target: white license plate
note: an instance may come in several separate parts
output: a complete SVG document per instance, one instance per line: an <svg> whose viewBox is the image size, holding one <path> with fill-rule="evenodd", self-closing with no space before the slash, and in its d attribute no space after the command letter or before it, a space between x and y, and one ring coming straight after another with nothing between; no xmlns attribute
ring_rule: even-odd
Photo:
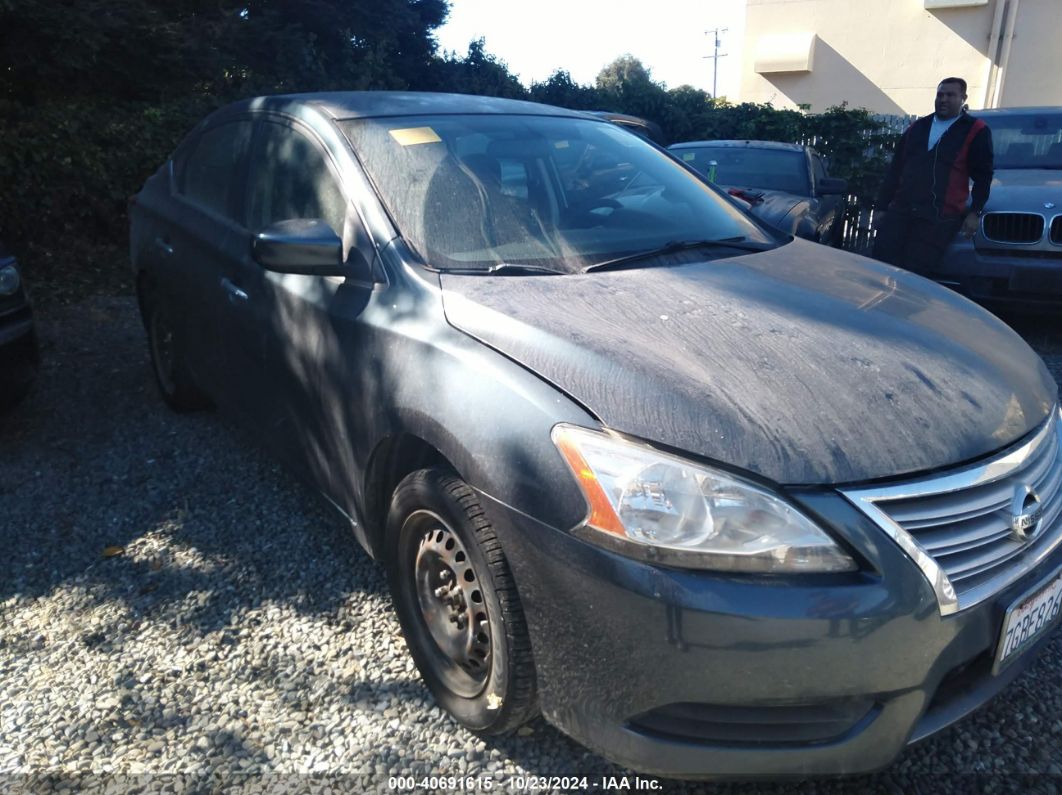
<svg viewBox="0 0 1062 795"><path fill-rule="evenodd" d="M993 672L997 672L1019 656L1040 637L1049 630L1059 617L1062 606L1062 573L1057 573L1047 583L1032 593L1021 598L1009 608L1004 619Z"/></svg>

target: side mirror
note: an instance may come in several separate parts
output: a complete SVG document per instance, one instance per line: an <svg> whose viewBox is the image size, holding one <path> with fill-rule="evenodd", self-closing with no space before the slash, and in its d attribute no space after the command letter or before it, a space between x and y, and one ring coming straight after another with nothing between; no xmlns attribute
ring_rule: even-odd
<svg viewBox="0 0 1062 795"><path fill-rule="evenodd" d="M371 282L370 266L362 252L355 247L350 250L347 262L342 261L342 240L327 223L320 219L292 219L274 223L256 234L252 240L252 257L264 268L273 272L323 276L345 276L360 281Z"/></svg>
<svg viewBox="0 0 1062 795"><path fill-rule="evenodd" d="M825 177L819 181L816 192L818 196L843 195L847 192L847 181L842 178Z"/></svg>

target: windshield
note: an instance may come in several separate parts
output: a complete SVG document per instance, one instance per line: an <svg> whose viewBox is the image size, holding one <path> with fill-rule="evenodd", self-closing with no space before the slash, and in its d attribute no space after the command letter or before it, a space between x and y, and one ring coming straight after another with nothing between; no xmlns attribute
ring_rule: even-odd
<svg viewBox="0 0 1062 795"><path fill-rule="evenodd" d="M340 123L403 236L432 269L503 273L577 272L595 263L662 247L671 240L738 239L770 245L775 242L762 229L704 183L644 140L607 122L536 116L472 115L357 119Z"/></svg>
<svg viewBox="0 0 1062 795"><path fill-rule="evenodd" d="M811 196L807 160L803 152L740 146L705 146L676 149L672 152L687 164L709 177L712 181L721 185L782 191L797 195Z"/></svg>
<svg viewBox="0 0 1062 795"><path fill-rule="evenodd" d="M985 119L991 130L994 153L994 166L998 169L1041 168L1062 169L1062 113L1041 113L1040 114L993 116Z"/></svg>

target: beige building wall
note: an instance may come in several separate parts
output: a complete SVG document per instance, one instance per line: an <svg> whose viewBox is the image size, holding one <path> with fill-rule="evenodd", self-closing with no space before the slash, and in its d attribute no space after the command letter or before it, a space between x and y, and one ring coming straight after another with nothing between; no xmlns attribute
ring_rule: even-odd
<svg viewBox="0 0 1062 795"><path fill-rule="evenodd" d="M936 85L941 78L953 75L967 79L970 109L989 106L1062 105L1062 0L748 0L742 62L741 101L772 104L778 108L806 106L815 113L843 102L879 113L924 115L932 112ZM990 38L998 16L996 48L989 60ZM993 102L989 88L995 82L998 99ZM998 69L1006 54L1006 69Z"/></svg>

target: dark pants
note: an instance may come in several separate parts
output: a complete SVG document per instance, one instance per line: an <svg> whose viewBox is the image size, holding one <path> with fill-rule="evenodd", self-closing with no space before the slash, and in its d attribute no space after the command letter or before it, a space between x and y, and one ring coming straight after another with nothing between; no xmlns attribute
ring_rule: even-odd
<svg viewBox="0 0 1062 795"><path fill-rule="evenodd" d="M933 220L889 210L878 225L872 255L876 259L900 267L921 275L927 275L934 272L946 249L953 239L961 226L961 218Z"/></svg>

